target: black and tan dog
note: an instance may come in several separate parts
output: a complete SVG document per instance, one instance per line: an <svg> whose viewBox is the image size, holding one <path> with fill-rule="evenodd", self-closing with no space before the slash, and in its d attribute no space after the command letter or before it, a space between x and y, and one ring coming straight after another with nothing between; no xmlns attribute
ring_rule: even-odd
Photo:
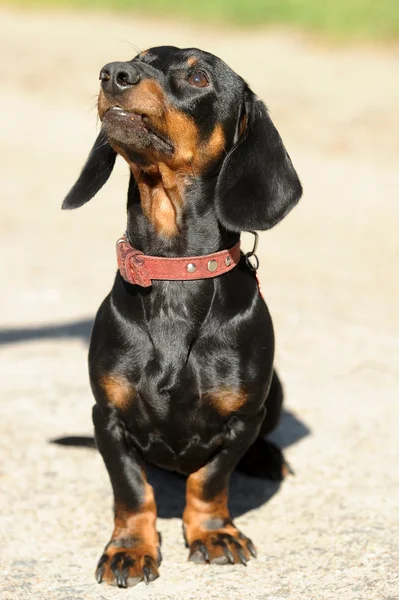
<svg viewBox="0 0 399 600"><path fill-rule="evenodd" d="M253 543L234 526L228 510L229 476L237 465L249 473L276 479L283 477L285 464L280 451L263 437L277 425L283 399L280 383L273 369L274 343L272 323L254 273L243 254L235 267L234 256L221 251L237 248L241 230L265 230L277 224L299 200L302 190L297 174L263 103L252 92L243 79L218 58L201 50L158 47L139 54L132 61L111 63L102 68L98 110L103 127L80 176L63 203L65 209L77 208L92 198L110 176L117 153L125 159L131 170L127 209L127 227L124 257L144 270L146 257L162 257L163 278L153 278L151 288L133 284L126 272L118 271L111 293L101 305L94 324L89 355L90 380L96 402L93 411L96 441L110 476L115 500L115 529L97 566L96 579L123 587L156 579L161 558L154 493L146 478L145 461L188 476L183 526L190 559L196 562L244 563L255 553ZM168 276L168 267L173 271L176 258L184 259L189 278ZM195 268L218 252L225 261L221 268L213 256L207 261L208 275L195 274Z"/></svg>

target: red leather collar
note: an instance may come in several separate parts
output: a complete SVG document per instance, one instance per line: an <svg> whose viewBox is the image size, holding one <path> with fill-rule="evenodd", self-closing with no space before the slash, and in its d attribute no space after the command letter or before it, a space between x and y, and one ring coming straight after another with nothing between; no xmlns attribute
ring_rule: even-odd
<svg viewBox="0 0 399 600"><path fill-rule="evenodd" d="M152 286L152 280L191 280L213 278L232 270L238 263L240 259L240 242L229 249L203 256L197 256L172 258L148 256L131 246L127 238L123 236L117 242L117 257L119 270L123 278L129 283L147 287Z"/></svg>

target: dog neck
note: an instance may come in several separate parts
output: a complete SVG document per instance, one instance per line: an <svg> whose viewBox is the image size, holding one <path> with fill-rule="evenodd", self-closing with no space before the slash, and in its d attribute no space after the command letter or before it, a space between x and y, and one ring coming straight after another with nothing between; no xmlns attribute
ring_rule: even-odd
<svg viewBox="0 0 399 600"><path fill-rule="evenodd" d="M218 222L213 199L215 191L216 177L205 180L191 177L184 173L174 173L164 165L158 165L157 168L143 172L136 171L131 177L129 186L127 211L128 215L127 232L130 242L138 249L148 255L157 256L181 256L204 255L232 247L239 239L239 234L225 230Z"/></svg>

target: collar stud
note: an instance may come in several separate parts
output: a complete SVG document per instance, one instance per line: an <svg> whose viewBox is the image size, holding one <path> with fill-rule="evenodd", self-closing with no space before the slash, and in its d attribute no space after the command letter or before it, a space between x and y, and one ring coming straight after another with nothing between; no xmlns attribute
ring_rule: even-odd
<svg viewBox="0 0 399 600"><path fill-rule="evenodd" d="M215 272L218 266L218 264L216 260L213 259L209 261L207 265L208 271L213 272Z"/></svg>
<svg viewBox="0 0 399 600"><path fill-rule="evenodd" d="M187 272L190 273L194 273L196 271L196 267L194 263L188 263L186 267Z"/></svg>

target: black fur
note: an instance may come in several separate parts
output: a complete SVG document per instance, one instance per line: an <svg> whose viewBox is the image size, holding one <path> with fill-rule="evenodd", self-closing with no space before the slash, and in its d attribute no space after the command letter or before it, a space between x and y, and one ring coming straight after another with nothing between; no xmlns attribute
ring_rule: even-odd
<svg viewBox="0 0 399 600"><path fill-rule="evenodd" d="M116 153L109 144L103 132L100 131L87 160L81 172L80 176L64 200L62 206L63 209L75 209L87 203L102 187L108 179L113 169L116 158Z"/></svg>
<svg viewBox="0 0 399 600"><path fill-rule="evenodd" d="M227 274L211 279L192 281L154 281L150 290L127 284L118 272L111 292L99 309L92 333L89 356L90 379L96 403L93 413L97 444L107 466L114 492L116 506L122 505L133 514L141 509L145 487L143 468L146 461L188 476L206 466L206 479L203 483L203 500L210 503L227 488L230 474L238 462L253 474L282 478L284 462L280 454L267 450L263 458L256 450L264 448L258 439L277 425L282 403L281 385L273 370L274 338L272 323L266 304L260 295L254 274L242 259L239 265ZM291 161L263 103L255 97L244 81L217 57L195 49L180 50L172 47L154 48L127 63L118 63L127 73L134 64L134 82L152 79L163 89L168 104L194 120L201 143L205 144L217 125L221 126L225 141L224 150L207 163L202 172L193 173L186 185L178 235L167 238L159 234L142 207L139 188L132 174L128 192L127 231L131 243L146 254L158 256L183 256L202 255L234 246L241 230L270 228L283 218L299 199L302 189ZM101 132L78 180L64 201L63 208L76 208L89 200L107 180L115 160L114 146L118 143L132 162L149 165L131 131L128 144L123 142L120 125ZM111 377L132 389L130 401L121 408L104 388L104 377ZM242 403L231 411L207 401L211 394L224 394L228 390L242 396ZM205 88L194 88L186 82L194 67L189 67L188 58L196 57L195 69L206 73L210 83ZM196 540L191 549L190 557L210 559L205 541ZM118 104L123 103L123 88L127 75L118 88ZM207 522L226 522L226 517L215 514ZM177 138L168 141L177 151L179 142ZM102 558L99 580L103 577L104 563ZM234 549L224 552L230 561ZM241 549L241 563L246 559ZM249 553L253 547L248 540Z"/></svg>
<svg viewBox="0 0 399 600"><path fill-rule="evenodd" d="M302 188L289 156L263 102L258 99L250 90L245 90L245 110L247 125L245 132L233 147L223 163L216 188L216 210L219 220L226 228L236 231L269 229L275 225L295 206L302 194Z"/></svg>

